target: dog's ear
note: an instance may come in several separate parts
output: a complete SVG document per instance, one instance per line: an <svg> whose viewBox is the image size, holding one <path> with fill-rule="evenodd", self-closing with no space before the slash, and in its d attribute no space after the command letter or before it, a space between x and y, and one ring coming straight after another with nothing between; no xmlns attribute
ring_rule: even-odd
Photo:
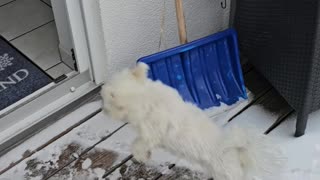
<svg viewBox="0 0 320 180"><path fill-rule="evenodd" d="M149 66L147 64L143 63L138 63L134 69L132 69L132 72L133 76L139 80L143 81L147 79L147 75L149 68Z"/></svg>

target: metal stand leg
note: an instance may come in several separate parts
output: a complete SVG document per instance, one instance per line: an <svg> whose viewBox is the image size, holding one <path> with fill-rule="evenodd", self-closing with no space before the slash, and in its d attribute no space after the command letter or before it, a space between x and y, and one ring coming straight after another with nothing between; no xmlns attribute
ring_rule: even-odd
<svg viewBox="0 0 320 180"><path fill-rule="evenodd" d="M305 133L306 128L307 126L308 116L308 112L305 112L301 111L303 112L298 112L298 115L296 124L296 128L295 137L299 137L304 135Z"/></svg>

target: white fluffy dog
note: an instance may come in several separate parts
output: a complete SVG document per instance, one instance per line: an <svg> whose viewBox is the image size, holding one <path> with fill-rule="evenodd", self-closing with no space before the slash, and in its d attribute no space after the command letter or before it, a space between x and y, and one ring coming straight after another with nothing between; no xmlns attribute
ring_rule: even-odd
<svg viewBox="0 0 320 180"><path fill-rule="evenodd" d="M285 160L280 152L271 144L270 144L265 136L256 134L253 135L239 128L234 128L227 130L221 129L211 121L201 109L190 103L185 103L176 90L158 81L153 81L147 78L148 65L140 63L134 69L127 69L117 74L103 87L101 92L104 103L104 111L113 118L131 123L138 133L138 137L134 142L132 151L134 156L138 161L145 162L150 158L152 149L157 148L162 148L191 162L196 163L203 167L206 172L216 180L252 180L254 176L263 177L262 179L271 179L275 180L273 175L278 173Z"/></svg>

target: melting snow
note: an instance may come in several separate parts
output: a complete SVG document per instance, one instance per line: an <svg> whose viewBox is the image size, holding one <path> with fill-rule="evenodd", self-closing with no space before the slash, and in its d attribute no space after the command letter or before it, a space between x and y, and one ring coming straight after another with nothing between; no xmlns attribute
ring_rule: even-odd
<svg viewBox="0 0 320 180"><path fill-rule="evenodd" d="M92 164L92 163L91 159L87 158L82 164L82 169L88 169Z"/></svg>

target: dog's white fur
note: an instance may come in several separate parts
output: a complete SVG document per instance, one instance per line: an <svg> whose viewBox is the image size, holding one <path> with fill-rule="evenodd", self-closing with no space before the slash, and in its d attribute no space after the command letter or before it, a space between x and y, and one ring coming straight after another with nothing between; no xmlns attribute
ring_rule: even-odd
<svg viewBox="0 0 320 180"><path fill-rule="evenodd" d="M184 102L176 90L157 81L153 81L147 78L148 66L140 62L134 69L127 69L115 75L110 82L103 87L101 92L104 104L104 111L113 118L131 123L138 133L138 137L134 142L132 151L135 158L142 162L146 162L150 157L152 149L157 148L162 148L189 161L200 165L216 180L252 180L253 176L262 176L271 178L271 175L282 166L282 155L267 140L267 138L261 135L253 135L239 128L234 128L227 131L221 129L212 122L203 112L193 104Z"/></svg>

